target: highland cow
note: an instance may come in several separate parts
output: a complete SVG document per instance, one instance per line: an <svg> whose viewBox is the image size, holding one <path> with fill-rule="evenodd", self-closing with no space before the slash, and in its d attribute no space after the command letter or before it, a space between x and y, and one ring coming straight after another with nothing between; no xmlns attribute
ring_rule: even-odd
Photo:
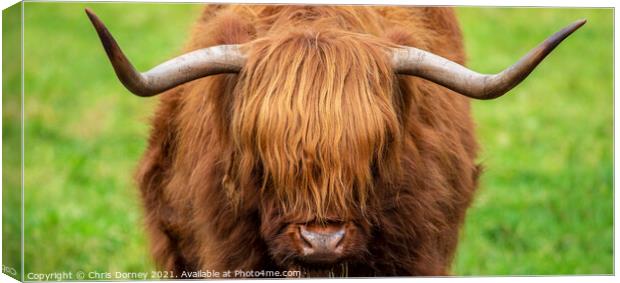
<svg viewBox="0 0 620 283"><path fill-rule="evenodd" d="M136 179L141 191L150 241L157 264L179 277L205 276L206 272L244 271L232 276L272 276L277 273L252 273L247 271L299 271L300 276L411 276L448 274L466 211L471 202L481 170L476 162L477 146L468 98L489 99L501 96L523 80L552 49L586 21L579 21L556 33L509 68L496 75L481 75L466 68L462 37L454 12L448 8L208 5L194 28L186 53L145 73L136 72L100 20L87 10L120 81L139 97L160 94L160 103L152 122L152 131Z"/></svg>

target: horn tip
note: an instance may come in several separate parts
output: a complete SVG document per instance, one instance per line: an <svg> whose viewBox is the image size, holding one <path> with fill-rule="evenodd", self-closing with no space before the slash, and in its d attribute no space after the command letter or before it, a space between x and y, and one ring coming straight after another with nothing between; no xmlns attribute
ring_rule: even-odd
<svg viewBox="0 0 620 283"><path fill-rule="evenodd" d="M99 24L100 21L95 13L89 8L85 8L85 12L87 15L89 19L94 26L98 28Z"/></svg>
<svg viewBox="0 0 620 283"><path fill-rule="evenodd" d="M587 20L584 18L585 19L580 19L576 21L569 25L567 29L569 33L571 33L577 30L582 27L582 26L586 24Z"/></svg>
<svg viewBox="0 0 620 283"><path fill-rule="evenodd" d="M587 19L583 18L585 19L580 19L575 22L574 24L576 28L578 28L582 26L587 23Z"/></svg>
<svg viewBox="0 0 620 283"><path fill-rule="evenodd" d="M544 42L550 43L551 49L548 50L551 50L562 41L585 24L588 21L584 18L576 21L570 24L550 37Z"/></svg>
<svg viewBox="0 0 620 283"><path fill-rule="evenodd" d="M110 48L110 45L114 45L114 39L113 38L107 29L105 25L93 11L89 8L85 8L85 11L91 23L95 29L98 35L106 50L107 52Z"/></svg>
<svg viewBox="0 0 620 283"><path fill-rule="evenodd" d="M90 8L85 8L85 12L89 18L91 18L96 15L95 14Z"/></svg>

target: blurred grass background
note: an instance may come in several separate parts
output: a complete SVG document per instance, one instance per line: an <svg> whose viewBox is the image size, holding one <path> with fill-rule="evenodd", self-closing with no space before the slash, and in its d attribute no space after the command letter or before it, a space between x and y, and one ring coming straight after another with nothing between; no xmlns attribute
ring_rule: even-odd
<svg viewBox="0 0 620 283"><path fill-rule="evenodd" d="M462 8L458 10L469 58L469 67L485 72L496 72L509 65L549 35L575 20L586 18L588 23L562 44L525 81L507 96L493 101L480 101L472 103L480 143L483 150L480 158L487 170L482 176L480 191L469 213L454 268L455 274L613 274L613 11L609 9L508 9Z"/></svg>
<svg viewBox="0 0 620 283"><path fill-rule="evenodd" d="M507 96L496 101L472 101L482 151L480 159L486 166L478 195L469 213L453 268L455 275L608 274L613 273L613 187L612 183L613 69L613 9L566 9L482 8L464 7L457 9L464 35L471 68L483 72L496 72L509 65L549 35L576 19L587 18L588 23L554 52L526 81ZM143 99L130 95L117 80L82 9L89 6L103 19L138 69L144 70L179 53L200 10L200 5L174 4L89 4L37 3L27 2L25 11L25 115L26 119L25 272L90 271L154 271L142 223L139 195L131 176L145 146L149 119L157 99ZM5 136L5 141L19 137Z"/></svg>

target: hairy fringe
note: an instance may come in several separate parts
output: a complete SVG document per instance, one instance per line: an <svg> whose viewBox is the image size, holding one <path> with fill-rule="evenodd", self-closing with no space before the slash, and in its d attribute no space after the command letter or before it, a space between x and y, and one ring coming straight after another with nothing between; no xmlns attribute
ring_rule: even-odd
<svg viewBox="0 0 620 283"><path fill-rule="evenodd" d="M329 215L349 216L351 208L365 210L368 199L372 198L375 175L389 176L398 172L398 154L387 148L398 150L401 133L398 105L394 104L394 78L388 56L389 44L374 37L322 28L320 33L312 30L286 32L280 35L255 41L248 51L250 60L241 74L234 94L237 98L232 110L235 114L232 121L232 139L235 143L235 158L230 169L230 175L237 185L250 184L257 176L262 181L259 185L262 193L274 193L285 212L305 212L319 220L329 219Z"/></svg>

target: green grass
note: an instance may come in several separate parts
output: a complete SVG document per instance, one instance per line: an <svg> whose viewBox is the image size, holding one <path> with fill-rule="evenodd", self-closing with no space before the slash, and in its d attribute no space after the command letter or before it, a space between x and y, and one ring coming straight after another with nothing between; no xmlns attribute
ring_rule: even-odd
<svg viewBox="0 0 620 283"><path fill-rule="evenodd" d="M470 60L470 67L485 72L495 72L509 65L549 35L577 19L586 18L588 22L553 53L526 81L507 96L497 100L472 102L479 138L483 151L480 159L487 169L483 176L480 191L468 216L454 268L454 273L463 275L484 274L609 274L613 272L613 157L612 153L613 113L613 15L612 10L556 9L493 9L463 8L458 10Z"/></svg>
<svg viewBox="0 0 620 283"><path fill-rule="evenodd" d="M128 54L141 69L179 52L199 8L195 5L124 4L87 4L26 3L25 22L26 115L25 206L25 272L86 271L153 271L141 218L139 195L132 178L137 163L144 148L148 130L148 120L156 99L139 99L129 94L117 81L91 25L84 12L84 7L89 6L104 19Z"/></svg>
<svg viewBox="0 0 620 283"><path fill-rule="evenodd" d="M480 142L483 149L480 159L486 167L479 193L467 219L453 270L456 275L558 274L613 273L612 227L613 222L612 153L613 94L612 69L612 10L548 9L498 9L458 8L458 14L461 20L471 67L482 72L495 72L510 64L547 36L576 19L587 18L589 23L563 44L525 82L506 97L493 101L472 102ZM26 155L25 272L86 271L153 271L143 227L139 197L132 178L148 134L148 117L152 114L156 99L140 99L129 94L117 80L83 11L85 4L26 3L25 47L26 85ZM88 4L107 24L138 69L145 69L179 52L200 9L197 5L129 4Z"/></svg>

